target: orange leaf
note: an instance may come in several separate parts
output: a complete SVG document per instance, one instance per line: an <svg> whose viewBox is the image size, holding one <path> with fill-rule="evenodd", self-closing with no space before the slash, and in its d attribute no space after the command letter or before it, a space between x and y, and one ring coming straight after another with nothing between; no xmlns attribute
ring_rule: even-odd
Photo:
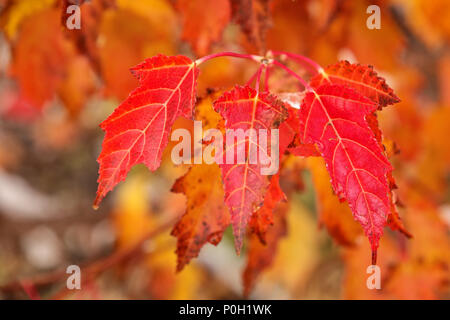
<svg viewBox="0 0 450 320"><path fill-rule="evenodd" d="M224 204L223 199L224 195L220 177L220 172L219 168L216 164L212 165L201 164L191 167L187 174L177 180L173 186L172 191L178 193L185 193L187 200L186 206L187 210L177 223L172 231L172 235L178 238L176 253L178 257L177 271L181 271L183 268L192 258L197 257L202 246L208 242L217 245L220 241L226 228L230 223L228 211Z"/></svg>
<svg viewBox="0 0 450 320"><path fill-rule="evenodd" d="M99 59L102 76L105 83L105 94L116 97L119 99L125 99L130 91L136 86L136 80L131 77L128 71L130 66L135 65L141 61L146 57L155 55L162 52L168 55L175 53L174 27L172 22L173 16L165 7L161 8L159 6L163 4L168 5L159 1L151 1L155 7L147 7L152 14L145 14L136 10L144 9L145 5L144 0L136 1L121 1L117 3L122 6L117 9L109 9L103 12L100 26L98 39L102 39L98 43ZM141 3L143 7L134 8L133 6L139 6ZM163 22L165 27L161 28Z"/></svg>
<svg viewBox="0 0 450 320"><path fill-rule="evenodd" d="M53 98L59 85L63 81L68 60L73 52L70 44L65 40L61 31L60 22L60 14L58 10L54 9L47 9L37 13L26 20L23 24L14 51L14 58L12 64L12 72L19 82L20 88L24 98L37 107L42 108L44 104Z"/></svg>
<svg viewBox="0 0 450 320"><path fill-rule="evenodd" d="M86 57L80 55L70 61L67 67L67 76L59 88L58 92L60 97L71 116L76 116L80 111L86 102L90 94L94 92L96 88L95 81L95 77L93 72Z"/></svg>
<svg viewBox="0 0 450 320"><path fill-rule="evenodd" d="M199 55L205 55L209 52L211 43L220 40L223 30L230 20L231 10L229 0L201 1L203 0L177 0L177 6L180 11L184 21L182 38L191 44L195 52Z"/></svg>

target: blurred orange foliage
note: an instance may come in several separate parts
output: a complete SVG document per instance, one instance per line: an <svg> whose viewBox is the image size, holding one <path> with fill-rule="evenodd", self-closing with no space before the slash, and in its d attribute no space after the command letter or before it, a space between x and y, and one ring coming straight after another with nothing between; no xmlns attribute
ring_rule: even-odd
<svg viewBox="0 0 450 320"><path fill-rule="evenodd" d="M94 265L92 278L83 293L75 296L45 291L49 298L145 298L166 299L241 298L243 292L251 298L440 299L450 298L450 240L449 236L450 170L450 5L449 1L401 0L378 1L300 0L94 0L81 2L81 30L68 30L66 24L65 1L45 0L1 0L0 7L0 187L15 194L12 201L0 197L0 290L6 297L23 298L23 290L7 284L29 273L33 275L80 261ZM373 65L392 87L402 102L380 112L378 119L383 136L378 138L394 168L390 181L397 186L390 197L397 206L405 228L414 236L411 240L386 228L380 244L378 265L381 269L381 290L370 290L366 287L369 245L346 203L341 203L334 193L322 158L295 159L285 157L282 164L287 174L280 177L280 186L291 200L272 203L262 239L251 232L242 253L245 258L235 256L218 170L216 166L197 167L175 166L170 162L171 142L163 154L161 167L152 175L138 167L108 200L97 217L89 207L95 190L96 159L103 134L97 126L138 84L128 69L159 53L166 55L183 54L193 59L221 51L264 54L269 50L289 51L310 57L324 67L344 59L354 63ZM223 119L212 109L212 101L235 84L245 84L255 70L252 62L221 58L204 64L199 77L196 119L203 121L203 128L224 128ZM22 246L22 237L39 224L45 224L59 239L58 263L43 270L36 265ZM274 93L299 92L298 86L281 72L270 70L270 86ZM381 29L368 30L366 7L375 4L381 8ZM73 249L73 225L77 222L94 227L90 237L81 232L76 237L86 250ZM310 71L279 57L290 67L307 79ZM180 119L172 127L193 130L192 120ZM114 239L110 248L104 243L105 233ZM60 219L57 223L45 214L52 212ZM97 225L100 220L111 226L111 230ZM100 228L103 236L94 236Z"/></svg>

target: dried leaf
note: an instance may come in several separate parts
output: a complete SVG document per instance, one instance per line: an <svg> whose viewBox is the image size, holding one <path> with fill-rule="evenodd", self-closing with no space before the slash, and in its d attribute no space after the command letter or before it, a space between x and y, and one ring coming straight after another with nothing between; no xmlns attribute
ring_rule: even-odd
<svg viewBox="0 0 450 320"><path fill-rule="evenodd" d="M176 181L172 189L173 192L185 194L187 199L186 207L186 211L177 223L172 231L172 235L178 238L176 253L178 257L177 271L181 271L186 264L193 258L198 256L201 248L208 242L216 245L221 241L224 231L230 223L228 211L223 202L224 193L220 177L220 169L216 164L212 165L203 164L191 167L187 174Z"/></svg>

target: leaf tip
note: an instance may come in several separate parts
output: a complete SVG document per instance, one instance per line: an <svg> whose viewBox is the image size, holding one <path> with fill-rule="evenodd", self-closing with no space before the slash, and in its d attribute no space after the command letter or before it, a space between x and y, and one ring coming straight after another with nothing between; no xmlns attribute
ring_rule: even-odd
<svg viewBox="0 0 450 320"><path fill-rule="evenodd" d="M180 273L184 268L186 264L187 263L181 262L183 261L178 261L177 264L176 269L176 273Z"/></svg>
<svg viewBox="0 0 450 320"><path fill-rule="evenodd" d="M103 196L101 194L97 194L97 195L93 203L92 207L95 211L96 210L99 208L101 200L102 200Z"/></svg>

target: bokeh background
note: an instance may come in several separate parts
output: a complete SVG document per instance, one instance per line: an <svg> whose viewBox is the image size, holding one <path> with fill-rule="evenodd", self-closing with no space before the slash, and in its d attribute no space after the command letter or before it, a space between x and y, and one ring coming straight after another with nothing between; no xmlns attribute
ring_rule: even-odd
<svg viewBox="0 0 450 320"><path fill-rule="evenodd" d="M146 58L161 53L168 55L183 54L193 58L220 51L264 54L267 49L287 51L308 56L324 66L342 59L372 65L388 82L403 102L383 109L379 118L398 187L396 194L401 218L414 238L408 239L387 229L379 250L379 262L382 272L382 290L371 291L366 288L366 269L370 262L369 245L346 205L339 202L330 189L328 176L320 159L295 159L291 161L288 182L294 190L287 219L287 234L277 242L273 260L258 276L250 298L271 299L448 299L450 266L450 184L450 2L446 0L388 0L384 1L304 0L232 0L210 1L154 0L102 0L80 1L32 0L0 0L0 299L213 299L242 298L242 272L246 268L248 244L239 258L235 253L230 229L218 246L206 245L201 252L182 272L176 274L176 239L169 234L174 222L185 210L185 196L169 192L174 181L186 172L187 166L175 167L170 160L170 147L166 150L161 168L152 174L143 166L136 166L127 177L104 201L97 212L92 209L98 169L96 161L104 134L98 126L137 84L128 69ZM245 83L255 70L255 65L238 59L222 58L202 65L198 93L200 104L211 105L211 92ZM83 290L66 290L66 266L81 265ZM68 30L66 7L74 2L81 6L81 30ZM381 8L381 30L368 30L366 8L374 3ZM291 83L275 72L270 84L275 92L296 90ZM189 122L180 120L174 127L189 127Z"/></svg>

